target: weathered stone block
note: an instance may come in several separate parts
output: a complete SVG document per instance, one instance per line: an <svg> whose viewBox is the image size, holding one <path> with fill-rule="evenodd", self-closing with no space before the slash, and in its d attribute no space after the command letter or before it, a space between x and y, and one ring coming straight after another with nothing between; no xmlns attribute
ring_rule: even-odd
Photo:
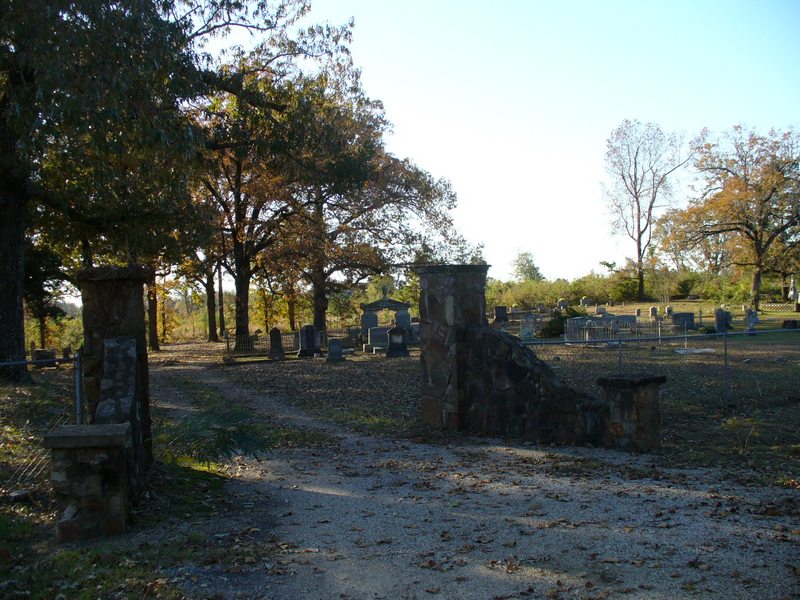
<svg viewBox="0 0 800 600"><path fill-rule="evenodd" d="M604 445L645 452L656 450L661 447L660 425L659 388L666 380L666 376L654 376L642 375L599 378L598 383L604 390L606 403L603 439Z"/></svg>

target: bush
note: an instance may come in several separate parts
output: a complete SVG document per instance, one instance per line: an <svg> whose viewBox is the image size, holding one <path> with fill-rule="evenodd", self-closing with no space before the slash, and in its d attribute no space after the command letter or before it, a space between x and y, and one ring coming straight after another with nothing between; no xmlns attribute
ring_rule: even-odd
<svg viewBox="0 0 800 600"><path fill-rule="evenodd" d="M565 311L554 310L552 318L544 326L537 336L542 337L557 337L563 335L565 330L565 321L570 318L587 316L586 312L572 307L568 307Z"/></svg>

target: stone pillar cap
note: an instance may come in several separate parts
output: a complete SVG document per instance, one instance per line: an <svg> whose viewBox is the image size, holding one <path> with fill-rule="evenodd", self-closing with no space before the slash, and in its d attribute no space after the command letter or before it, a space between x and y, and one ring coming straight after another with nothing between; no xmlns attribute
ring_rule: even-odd
<svg viewBox="0 0 800 600"><path fill-rule="evenodd" d="M77 280L82 281L130 280L146 282L152 280L155 272L153 268L142 264L134 264L126 266L100 266L80 270L77 274Z"/></svg>
<svg viewBox="0 0 800 600"><path fill-rule="evenodd" d="M413 269L419 273L427 274L428 273L453 272L454 273L487 272L491 265L487 264L429 264L425 265L419 265Z"/></svg>
<svg viewBox="0 0 800 600"><path fill-rule="evenodd" d="M126 446L131 436L131 428L130 423L115 424L65 425L57 428L45 435L43 442L44 447L53 449L76 448L89 448Z"/></svg>

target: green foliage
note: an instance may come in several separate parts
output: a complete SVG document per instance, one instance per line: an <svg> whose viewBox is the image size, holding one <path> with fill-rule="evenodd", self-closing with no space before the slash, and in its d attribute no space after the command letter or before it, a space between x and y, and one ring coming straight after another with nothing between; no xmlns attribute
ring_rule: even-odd
<svg viewBox="0 0 800 600"><path fill-rule="evenodd" d="M588 316L585 311L569 306L564 311L556 310L553 313L553 318L546 322L544 326L537 337L557 337L564 334L566 320L571 318Z"/></svg>
<svg viewBox="0 0 800 600"><path fill-rule="evenodd" d="M269 448L265 425L254 420L251 412L240 406L232 405L227 399L214 389L195 383L185 382L187 386L191 385L192 399L198 410L188 418L176 423L166 425L156 436L156 443L164 446L163 456L166 461L173 461L183 457L189 457L199 462L209 464L213 461L239 453L250 455L257 455Z"/></svg>

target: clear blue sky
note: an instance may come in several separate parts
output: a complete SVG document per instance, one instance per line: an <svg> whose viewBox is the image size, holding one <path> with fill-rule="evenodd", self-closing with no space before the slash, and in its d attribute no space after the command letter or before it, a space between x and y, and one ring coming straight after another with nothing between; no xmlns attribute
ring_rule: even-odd
<svg viewBox="0 0 800 600"><path fill-rule="evenodd" d="M391 152L451 181L460 201L454 217L461 232L472 242L483 242L492 278L509 279L511 262L520 251L531 251L545 277L572 279L592 271L603 272L600 260L623 261L634 252L631 240L610 234L610 219L601 192L606 137L625 118L651 121L691 139L705 126L718 133L739 122L765 131L800 124L800 0L580 1L501 0L493 3L464 0L313 0L309 21L339 24L355 18L352 52L368 94L383 101L394 131L387 144Z"/></svg>

